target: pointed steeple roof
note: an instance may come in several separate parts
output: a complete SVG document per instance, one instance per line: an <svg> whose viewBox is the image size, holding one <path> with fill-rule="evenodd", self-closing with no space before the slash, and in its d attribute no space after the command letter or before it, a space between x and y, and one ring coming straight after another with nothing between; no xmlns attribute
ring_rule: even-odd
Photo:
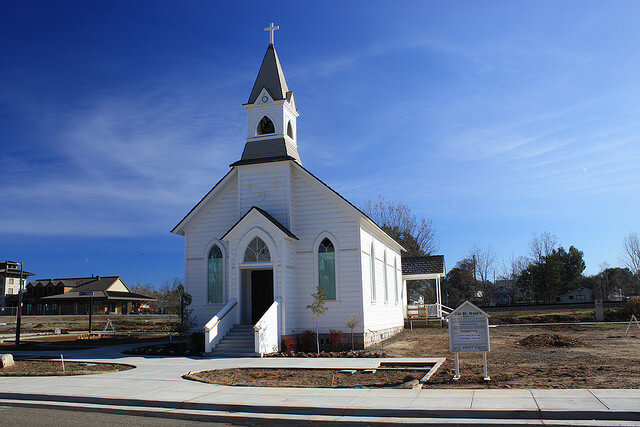
<svg viewBox="0 0 640 427"><path fill-rule="evenodd" d="M266 88L269 93L274 100L280 100L285 99L289 90L283 73L282 68L273 44L269 44L260 69L252 90L247 104L252 104L255 102L263 88Z"/></svg>

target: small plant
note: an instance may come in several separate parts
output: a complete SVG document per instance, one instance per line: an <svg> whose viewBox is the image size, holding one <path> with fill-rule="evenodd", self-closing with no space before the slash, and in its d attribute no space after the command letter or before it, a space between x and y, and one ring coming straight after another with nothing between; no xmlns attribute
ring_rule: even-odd
<svg viewBox="0 0 640 427"><path fill-rule="evenodd" d="M319 344L319 318L325 315L328 309L325 301L327 296L326 292L321 286L317 286L316 292L312 294L313 300L314 302L306 307L306 308L311 310L313 314L315 319L316 329L316 343L317 353L320 353Z"/></svg>
<svg viewBox="0 0 640 427"><path fill-rule="evenodd" d="M301 337L302 345L302 350L305 352L311 352L313 348L314 335L314 331L309 329L303 332Z"/></svg>
<svg viewBox="0 0 640 427"><path fill-rule="evenodd" d="M358 320L356 316L352 316L347 319L346 326L350 329L351 341L351 349L353 352L354 348L354 337L353 332L358 322Z"/></svg>
<svg viewBox="0 0 640 427"><path fill-rule="evenodd" d="M331 330L329 336L330 351L338 351L342 349L342 347L343 335L341 331Z"/></svg>
<svg viewBox="0 0 640 427"><path fill-rule="evenodd" d="M636 315L636 318L640 317L640 298L629 298L626 302L624 306L621 310L624 314L627 319L632 315Z"/></svg>
<svg viewBox="0 0 640 427"><path fill-rule="evenodd" d="M292 353L296 351L296 341L294 337L290 335L287 335L282 337L281 347L282 349L282 353Z"/></svg>

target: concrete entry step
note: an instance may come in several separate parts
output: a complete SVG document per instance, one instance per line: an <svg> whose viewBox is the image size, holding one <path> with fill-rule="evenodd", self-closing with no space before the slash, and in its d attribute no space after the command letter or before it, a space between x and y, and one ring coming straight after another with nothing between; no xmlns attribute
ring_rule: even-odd
<svg viewBox="0 0 640 427"><path fill-rule="evenodd" d="M210 353L205 354L206 356L213 357L254 357L258 355L254 350L254 340L253 325L244 325L240 324L234 326L222 339Z"/></svg>

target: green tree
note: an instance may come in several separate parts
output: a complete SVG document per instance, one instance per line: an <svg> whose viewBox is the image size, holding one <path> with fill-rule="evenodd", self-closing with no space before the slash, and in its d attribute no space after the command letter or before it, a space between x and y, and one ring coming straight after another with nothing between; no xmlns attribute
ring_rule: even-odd
<svg viewBox="0 0 640 427"><path fill-rule="evenodd" d="M319 345L319 318L325 315L328 309L325 301L327 296L325 290L320 286L318 286L315 293L312 294L313 299L313 303L307 306L306 308L311 310L315 319L317 352L318 353L320 352Z"/></svg>
<svg viewBox="0 0 640 427"><path fill-rule="evenodd" d="M521 274L518 280L520 288L531 289L535 301L543 302L547 303L552 301L556 295L567 291L577 284L582 277L582 273L586 266L583 259L583 252L571 246L568 251L561 247L555 249L551 249L547 254L542 254L529 265Z"/></svg>
<svg viewBox="0 0 640 427"><path fill-rule="evenodd" d="M473 275L474 261L470 258L464 258L457 263L447 274L441 283L443 292L448 296L448 305L453 307L457 306L463 302L474 298L474 291L478 285L477 281Z"/></svg>

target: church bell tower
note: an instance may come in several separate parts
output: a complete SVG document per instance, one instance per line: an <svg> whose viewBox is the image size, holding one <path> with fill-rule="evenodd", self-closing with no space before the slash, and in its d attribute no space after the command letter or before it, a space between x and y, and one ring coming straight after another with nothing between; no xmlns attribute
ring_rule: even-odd
<svg viewBox="0 0 640 427"><path fill-rule="evenodd" d="M294 160L301 164L297 148L297 130L296 121L299 114L297 110L293 93L288 88L280 62L273 43L273 31L279 28L272 25L264 30L271 32L271 41L264 56L260 69L247 103L243 105L247 111L247 134L246 143L241 160L231 166L246 164L285 160Z"/></svg>

